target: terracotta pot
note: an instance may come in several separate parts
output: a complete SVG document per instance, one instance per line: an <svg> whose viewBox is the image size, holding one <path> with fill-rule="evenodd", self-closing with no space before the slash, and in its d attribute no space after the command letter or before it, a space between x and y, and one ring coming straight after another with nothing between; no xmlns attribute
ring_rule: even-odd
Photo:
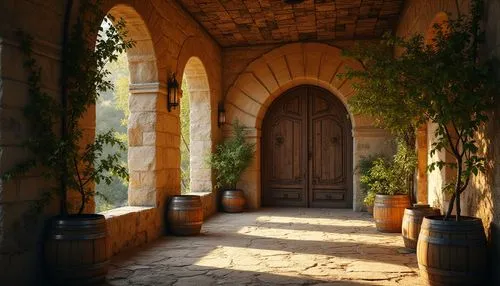
<svg viewBox="0 0 500 286"><path fill-rule="evenodd" d="M108 269L110 254L107 242L106 221L104 215L94 214L59 216L51 219L46 240L44 246L44 258L46 263L49 279L56 285L99 285L104 282Z"/></svg>
<svg viewBox="0 0 500 286"><path fill-rule="evenodd" d="M373 216L374 208L373 204L372 206L367 206L366 209L367 207L367 212L371 215Z"/></svg>
<svg viewBox="0 0 500 286"><path fill-rule="evenodd" d="M457 221L452 217L450 220L444 221L442 216L429 216L424 218L422 224L417 245L417 258L421 276L431 285L486 285L485 281L487 266L487 256L486 239L483 227L482 222L479 218L469 217L461 217L461 221Z"/></svg>
<svg viewBox="0 0 500 286"><path fill-rule="evenodd" d="M375 198L374 207L374 214L373 214L377 230L381 232L387 232L394 233L401 232L402 221L404 213L405 208L410 207L410 200L408 195L381 195L377 194Z"/></svg>
<svg viewBox="0 0 500 286"><path fill-rule="evenodd" d="M222 191L222 197L221 201L222 203L222 207L225 212L233 213L242 212L244 209L246 202L246 200L243 191L239 189L227 189Z"/></svg>

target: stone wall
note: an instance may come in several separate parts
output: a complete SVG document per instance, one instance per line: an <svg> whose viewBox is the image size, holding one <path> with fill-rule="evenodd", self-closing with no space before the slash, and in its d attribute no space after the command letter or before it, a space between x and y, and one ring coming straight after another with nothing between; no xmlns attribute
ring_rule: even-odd
<svg viewBox="0 0 500 286"><path fill-rule="evenodd" d="M175 1L163 0L106 0L104 10L123 18L128 22L129 35L138 43L128 53L131 83L129 130L129 169L130 173L129 205L146 209L123 209L111 216L109 222L113 253L154 239L163 233L165 225L163 217L167 196L180 194L179 109L168 112L166 108L166 78L175 71L181 83L184 67L189 58L197 56L206 68L206 76L210 86L207 97L211 103L217 103L221 97L221 48ZM58 88L60 57L60 47L64 8L59 0L37 1L0 1L0 146L0 171L4 172L28 156L20 146L29 131L21 111L27 100L26 74L22 67L22 58L15 32L21 29L35 37L34 50L43 71L43 89L59 98ZM15 281L17 285L29 285L41 276L40 267L41 229L46 218L58 213L57 206L49 206L38 220L18 220L39 196L41 190L47 183L35 171L8 184L0 183L0 280L5 283ZM95 125L95 115L92 109L81 125L86 128L86 140L92 139ZM204 209L207 216L216 210L210 195L205 199ZM211 128L210 135L212 146L220 136L219 128ZM211 108L210 118L212 126L216 126L217 109ZM86 211L93 212L93 202Z"/></svg>

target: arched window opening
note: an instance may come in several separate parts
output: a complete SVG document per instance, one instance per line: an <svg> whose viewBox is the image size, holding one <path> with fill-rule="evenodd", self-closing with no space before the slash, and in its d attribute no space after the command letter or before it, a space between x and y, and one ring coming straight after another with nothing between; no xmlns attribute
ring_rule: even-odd
<svg viewBox="0 0 500 286"><path fill-rule="evenodd" d="M212 175L210 167L205 163L205 159L212 150L212 141L211 137L212 123L211 97L207 74L204 66L201 60L196 57L191 57L187 62L183 76L181 107L180 117L181 123L181 136L180 140L181 158L181 187L182 193L193 192L212 192Z"/></svg>
<svg viewBox="0 0 500 286"><path fill-rule="evenodd" d="M96 104L96 134L112 130L115 132L115 136L121 140L128 147L127 127L129 114L129 83L130 73L128 63L128 58L126 53L120 53L118 57L117 61L107 63L106 68L109 72L107 79L115 86L106 92L100 92L98 100ZM128 195L128 182L116 176L109 185L105 182L96 183L95 190L96 213L127 205ZM101 24L101 28L105 31L113 24L106 17ZM122 165L127 166L127 150L120 151ZM118 151L112 147L108 146L104 148L103 157L111 153Z"/></svg>

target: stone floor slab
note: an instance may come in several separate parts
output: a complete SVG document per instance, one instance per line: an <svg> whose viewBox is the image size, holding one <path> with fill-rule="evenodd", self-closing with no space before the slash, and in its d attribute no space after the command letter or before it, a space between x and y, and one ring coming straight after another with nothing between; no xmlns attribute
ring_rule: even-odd
<svg viewBox="0 0 500 286"><path fill-rule="evenodd" d="M285 208L273 208L238 214L218 214L206 221L199 236L189 237L164 236L151 244L113 257L107 285L287 285L425 285L419 278L415 254L402 252L403 244L402 238L397 234L384 234L376 231L372 218L367 213L356 213L348 210Z"/></svg>

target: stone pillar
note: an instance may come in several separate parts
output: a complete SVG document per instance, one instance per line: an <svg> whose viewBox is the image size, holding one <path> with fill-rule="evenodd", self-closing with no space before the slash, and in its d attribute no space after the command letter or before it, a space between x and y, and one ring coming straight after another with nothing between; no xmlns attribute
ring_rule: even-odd
<svg viewBox="0 0 500 286"><path fill-rule="evenodd" d="M128 162L130 177L128 196L129 206L153 206L162 209L168 196L180 194L180 170L179 134L180 129L178 109L168 112L166 105L166 87L162 84L154 83L134 84L130 86L130 98L129 102L130 112L128 131L129 139Z"/></svg>
<svg viewBox="0 0 500 286"><path fill-rule="evenodd" d="M198 90L190 86L190 172L191 192L212 192L212 175L211 168L206 164L205 159L212 150L211 125L210 92L209 90Z"/></svg>

